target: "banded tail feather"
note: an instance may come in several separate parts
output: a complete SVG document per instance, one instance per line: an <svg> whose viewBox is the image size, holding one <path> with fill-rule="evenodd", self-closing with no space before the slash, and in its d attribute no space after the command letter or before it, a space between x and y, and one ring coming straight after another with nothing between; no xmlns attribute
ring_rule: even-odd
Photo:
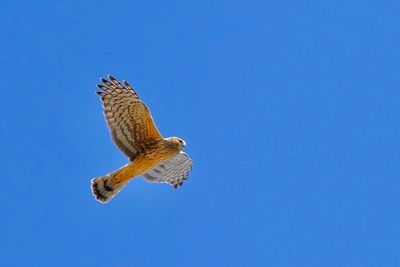
<svg viewBox="0 0 400 267"><path fill-rule="evenodd" d="M112 199L126 184L126 182L123 182L117 183L113 181L113 177L109 175L105 175L107 176L98 177L91 180L92 185L91 186L92 192L96 199L97 200L102 203L106 203Z"/></svg>

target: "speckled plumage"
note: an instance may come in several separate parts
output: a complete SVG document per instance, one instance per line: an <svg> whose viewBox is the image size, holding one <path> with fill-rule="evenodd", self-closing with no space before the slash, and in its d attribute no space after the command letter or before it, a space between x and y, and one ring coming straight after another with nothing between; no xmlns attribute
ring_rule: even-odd
<svg viewBox="0 0 400 267"><path fill-rule="evenodd" d="M106 203L125 186L128 181L137 176L142 175L150 182L170 183L175 188L182 185L183 181L187 179L188 173L192 167L192 161L187 154L181 151L185 144L183 140L176 137L163 138L156 127L149 110L139 97L132 87L126 82L121 83L113 77L109 75L109 80L101 79L102 84L97 85L102 91L97 93L100 97L103 104L104 115L111 134L112 139L118 148L129 158L130 162L119 169L104 176L92 179L92 192L96 199L101 202Z"/></svg>

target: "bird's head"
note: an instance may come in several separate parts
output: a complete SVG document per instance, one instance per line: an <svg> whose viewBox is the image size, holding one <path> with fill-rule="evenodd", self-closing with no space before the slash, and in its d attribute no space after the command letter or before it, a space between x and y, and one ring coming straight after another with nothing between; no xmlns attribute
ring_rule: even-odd
<svg viewBox="0 0 400 267"><path fill-rule="evenodd" d="M165 139L173 146L177 148L179 148L179 150L183 150L181 149L186 146L186 142L182 139L177 137L170 137Z"/></svg>

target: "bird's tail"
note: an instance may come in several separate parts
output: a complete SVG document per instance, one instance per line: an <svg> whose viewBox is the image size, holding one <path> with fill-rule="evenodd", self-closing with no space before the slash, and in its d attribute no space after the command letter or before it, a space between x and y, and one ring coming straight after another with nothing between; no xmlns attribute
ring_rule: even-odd
<svg viewBox="0 0 400 267"><path fill-rule="evenodd" d="M104 176L95 178L91 180L92 185L91 186L92 192L95 197L99 202L106 203L110 200L126 185L127 181L121 182L114 178L115 176L110 175L106 175Z"/></svg>

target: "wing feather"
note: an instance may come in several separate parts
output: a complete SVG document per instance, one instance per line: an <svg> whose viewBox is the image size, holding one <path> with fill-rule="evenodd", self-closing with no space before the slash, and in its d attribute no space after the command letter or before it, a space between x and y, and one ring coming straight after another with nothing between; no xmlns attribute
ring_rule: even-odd
<svg viewBox="0 0 400 267"><path fill-rule="evenodd" d="M139 97L132 87L126 82L121 83L116 79L110 75L108 80L101 78L102 84L96 85L102 91L97 93L100 97L103 105L104 115L113 140L117 147L132 161L143 148L145 144L162 138L160 133L155 125L149 110Z"/></svg>
<svg viewBox="0 0 400 267"><path fill-rule="evenodd" d="M156 167L151 170L143 175L146 180L150 182L169 183L175 188L182 186L183 182L187 179L189 171L192 169L193 162L186 153L182 152L170 159L163 162Z"/></svg>

